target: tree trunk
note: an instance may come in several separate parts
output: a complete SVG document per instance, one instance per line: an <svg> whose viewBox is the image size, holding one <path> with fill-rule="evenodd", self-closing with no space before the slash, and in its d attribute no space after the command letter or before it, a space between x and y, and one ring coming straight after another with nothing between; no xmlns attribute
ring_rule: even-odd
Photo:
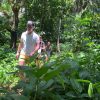
<svg viewBox="0 0 100 100"><path fill-rule="evenodd" d="M11 34L11 39L10 48L15 49L16 49L17 37L17 32L16 31L12 31Z"/></svg>
<svg viewBox="0 0 100 100"><path fill-rule="evenodd" d="M17 37L18 26L19 20L18 18L19 8L20 10L19 5L18 7L15 3L12 7L12 10L14 14L14 16L13 23L14 21L13 26L13 30L11 32L11 42L10 46L12 49L16 49Z"/></svg>
<svg viewBox="0 0 100 100"><path fill-rule="evenodd" d="M79 13L88 6L86 5L90 2L87 0L75 0L75 3L73 11L76 13Z"/></svg>
<svg viewBox="0 0 100 100"><path fill-rule="evenodd" d="M57 43L57 51L60 52L60 34L61 22L61 17L59 20L58 32Z"/></svg>
<svg viewBox="0 0 100 100"><path fill-rule="evenodd" d="M15 49L16 49L17 36L17 32L10 29L6 29L11 33L11 39L10 44L10 48Z"/></svg>

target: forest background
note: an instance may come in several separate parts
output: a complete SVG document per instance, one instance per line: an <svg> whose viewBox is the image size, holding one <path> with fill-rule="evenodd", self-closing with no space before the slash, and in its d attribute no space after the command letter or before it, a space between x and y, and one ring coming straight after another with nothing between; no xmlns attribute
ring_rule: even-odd
<svg viewBox="0 0 100 100"><path fill-rule="evenodd" d="M21 99L30 100L85 100L100 100L100 1L98 0L0 0L0 100L23 100ZM37 69L34 62L30 63L28 67L23 70L26 74L29 79L30 77L30 83L21 82L16 73L20 70L16 67L18 62L15 57L21 33L26 30L26 24L28 20L33 20L35 24L35 30L38 34L43 36L43 41L50 41L52 45L52 55L50 59L41 69Z"/></svg>

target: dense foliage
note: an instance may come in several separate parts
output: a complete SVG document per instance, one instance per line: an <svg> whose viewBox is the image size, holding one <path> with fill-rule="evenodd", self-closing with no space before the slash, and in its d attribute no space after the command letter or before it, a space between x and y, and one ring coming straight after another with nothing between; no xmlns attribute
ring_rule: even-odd
<svg viewBox="0 0 100 100"><path fill-rule="evenodd" d="M71 100L76 99L86 100L90 98L91 98L94 100L99 100L100 96L100 76L99 78L100 72L100 67L99 69L100 63L100 50L99 52L100 47L99 45L95 46L93 44L92 47L88 47L88 52L82 52L72 53L71 51L63 52L58 55L54 55L48 63L44 65L44 67L40 69L37 69L33 63L31 66L31 67L26 66L23 70L26 74L27 78L29 78L29 80L28 82L20 81L18 82L19 79L16 73L18 72L18 68L14 66L16 66L16 62L14 59L14 54L11 53L11 51L1 51L6 53L5 54L1 54L2 59L4 59L0 62L2 63L0 69L1 83L2 88L1 89L1 93L7 95L4 97L5 96L0 97L5 99L9 98L10 99L12 98L16 100L21 100L22 98L28 100L38 100L45 99L47 100L51 98L52 100L56 99L57 100L66 99ZM22 95L20 97L20 91L17 90L24 90L22 91L21 92ZM87 45L90 46L91 44L88 43ZM9 58L6 58L6 56L8 57L9 55ZM7 88L8 88L8 90L4 90ZM11 89L10 91L9 93L9 89Z"/></svg>

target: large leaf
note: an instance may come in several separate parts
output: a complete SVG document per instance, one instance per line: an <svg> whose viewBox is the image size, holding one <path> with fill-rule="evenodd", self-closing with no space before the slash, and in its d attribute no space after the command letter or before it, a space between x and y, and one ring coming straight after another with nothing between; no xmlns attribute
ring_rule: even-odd
<svg viewBox="0 0 100 100"><path fill-rule="evenodd" d="M73 98L76 98L76 94L72 91L71 91L67 93L66 92L66 96Z"/></svg>
<svg viewBox="0 0 100 100"><path fill-rule="evenodd" d="M42 67L41 69L37 69L37 71L33 74L35 74L37 78L42 77L40 76L45 75L48 70L48 67Z"/></svg>
<svg viewBox="0 0 100 100"><path fill-rule="evenodd" d="M62 86L65 90L65 84L64 86L65 81L62 76L58 75L59 84L60 82Z"/></svg>
<svg viewBox="0 0 100 100"><path fill-rule="evenodd" d="M77 80L73 79L70 79L71 84L74 90L80 93L82 92L82 88L80 84L79 84Z"/></svg>
<svg viewBox="0 0 100 100"><path fill-rule="evenodd" d="M53 71L46 73L44 77L42 78L47 81L53 78L59 74L59 71L57 70L53 70Z"/></svg>
<svg viewBox="0 0 100 100"><path fill-rule="evenodd" d="M52 80L50 80L47 82L46 83L46 84L41 88L46 89L52 86L54 82L54 80L50 79Z"/></svg>

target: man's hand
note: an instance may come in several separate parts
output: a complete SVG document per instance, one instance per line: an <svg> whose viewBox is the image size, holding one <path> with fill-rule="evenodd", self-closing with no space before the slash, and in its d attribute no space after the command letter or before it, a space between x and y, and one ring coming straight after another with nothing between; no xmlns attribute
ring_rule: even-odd
<svg viewBox="0 0 100 100"><path fill-rule="evenodd" d="M21 53L17 53L16 55L16 59L18 59L20 54Z"/></svg>
<svg viewBox="0 0 100 100"><path fill-rule="evenodd" d="M30 55L30 57L34 55L35 52L31 52Z"/></svg>

